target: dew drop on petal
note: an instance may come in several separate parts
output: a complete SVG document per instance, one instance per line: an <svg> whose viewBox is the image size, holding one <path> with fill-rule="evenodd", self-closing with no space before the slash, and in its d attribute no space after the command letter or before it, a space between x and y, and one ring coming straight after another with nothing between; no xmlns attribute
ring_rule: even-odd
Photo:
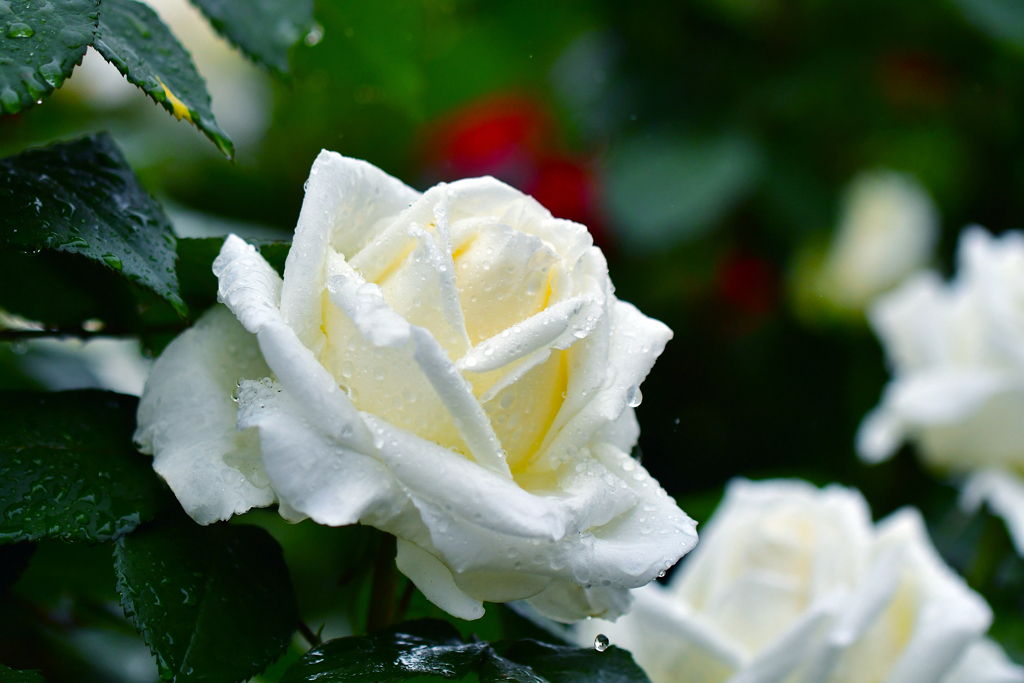
<svg viewBox="0 0 1024 683"><path fill-rule="evenodd" d="M634 408L639 406L642 402L643 397L639 386L633 385L628 389L626 397L627 403L629 406Z"/></svg>

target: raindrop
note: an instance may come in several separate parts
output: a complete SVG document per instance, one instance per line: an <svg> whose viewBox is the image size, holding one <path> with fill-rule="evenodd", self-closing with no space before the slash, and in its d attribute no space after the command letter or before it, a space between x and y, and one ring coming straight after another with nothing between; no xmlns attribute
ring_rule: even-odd
<svg viewBox="0 0 1024 683"><path fill-rule="evenodd" d="M10 26L6 34L6 38L30 38L36 33L29 25L22 22L13 22Z"/></svg>
<svg viewBox="0 0 1024 683"><path fill-rule="evenodd" d="M639 386L633 385L628 389L626 397L628 406L635 408L641 405L643 397Z"/></svg>
<svg viewBox="0 0 1024 683"><path fill-rule="evenodd" d="M594 648L599 652L603 652L610 646L610 642L607 636L603 634L599 634L595 637L594 644Z"/></svg>
<svg viewBox="0 0 1024 683"><path fill-rule="evenodd" d="M122 262L119 257L111 253L107 253L102 256L103 261L112 268L117 271L121 271L123 266L122 267Z"/></svg>
<svg viewBox="0 0 1024 683"><path fill-rule="evenodd" d="M311 47L316 45L323 39L323 31L322 27L318 26L314 28L305 36L304 41L306 45Z"/></svg>

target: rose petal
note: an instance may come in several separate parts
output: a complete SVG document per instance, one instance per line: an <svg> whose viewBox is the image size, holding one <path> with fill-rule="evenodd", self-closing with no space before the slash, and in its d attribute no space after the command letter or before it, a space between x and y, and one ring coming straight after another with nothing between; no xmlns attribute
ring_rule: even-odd
<svg viewBox="0 0 1024 683"><path fill-rule="evenodd" d="M671 330L661 322L647 317L630 304L611 299L608 320L601 322L610 326L607 343L598 331L568 350L569 364L574 370L570 377L565 401L544 441L532 459L531 466L552 467L571 457L570 451L576 444L590 440L604 426L617 420L626 408L629 394L637 390L672 335Z"/></svg>
<svg viewBox="0 0 1024 683"><path fill-rule="evenodd" d="M986 468L973 473L968 479L961 491L959 501L962 508L969 512L976 512L983 503L987 503L993 512L1003 519L1018 554L1024 556L1024 481L1017 475L995 468Z"/></svg>
<svg viewBox="0 0 1024 683"><path fill-rule="evenodd" d="M368 282L379 285L388 304L409 323L429 329L453 359L460 357L470 348L452 257L448 219L448 193L445 185L440 185L428 191L398 217L364 249L348 260L352 268Z"/></svg>
<svg viewBox="0 0 1024 683"><path fill-rule="evenodd" d="M338 270L329 281L330 300L349 317L366 340L377 345L394 347L407 347L422 372L447 410L467 447L478 463L500 474L510 477L504 454L484 411L475 398L469 385L458 373L438 342L425 329L410 324L389 308L377 286L365 283L352 272L345 272L342 265L338 264ZM379 330L388 330L385 336Z"/></svg>
<svg viewBox="0 0 1024 683"><path fill-rule="evenodd" d="M986 632L992 620L992 612L983 599L969 588L963 580L945 565L930 542L919 512L914 509L903 509L892 514L878 525L877 553L891 547L903 547L907 558L904 582L912 582L899 590L907 592L912 603L920 606L913 619L913 632L890 673L889 680L910 683L931 683L948 671L970 643Z"/></svg>
<svg viewBox="0 0 1024 683"><path fill-rule="evenodd" d="M555 580L542 592L526 601L543 616L561 623L574 623L586 618L615 619L630 610L632 598L629 592L620 588L592 587L588 588L569 581Z"/></svg>
<svg viewBox="0 0 1024 683"><path fill-rule="evenodd" d="M218 280L218 300L229 308L247 331L256 334L266 321L280 319L279 307L282 284L281 278L252 245L232 234L227 237L218 256L213 263L213 271Z"/></svg>
<svg viewBox="0 0 1024 683"><path fill-rule="evenodd" d="M481 601L469 597L457 586L450 571L443 564L427 551L412 543L398 539L396 563L399 570L417 586L427 599L451 615L461 619L472 620L481 618L485 612Z"/></svg>
<svg viewBox="0 0 1024 683"><path fill-rule="evenodd" d="M970 645L952 670L942 679L942 683L1024 683L1024 668L1013 663L998 644L985 638L976 641Z"/></svg>
<svg viewBox="0 0 1024 683"><path fill-rule="evenodd" d="M240 378L262 378L271 373L260 354L256 339L244 329L226 308L216 305L169 345L155 363L138 408L137 428L134 438L143 452L155 454L154 468L168 483L186 512L199 523L208 524L274 502L275 496L261 462L257 436L254 431L237 431L237 406L231 397Z"/></svg>
<svg viewBox="0 0 1024 683"><path fill-rule="evenodd" d="M258 427L264 467L277 493L293 509L321 524L339 526L354 524L362 520L384 524L401 513L403 497L383 464L373 457L344 447L310 426L303 418L303 412L279 384L266 380L262 382L246 381L239 389L238 423L240 429Z"/></svg>
<svg viewBox="0 0 1024 683"><path fill-rule="evenodd" d="M320 153L313 165L306 187L306 192L292 244L286 261L284 286L281 293L281 309L284 320L292 327L303 344L318 352L323 343L320 306L325 277L324 271L329 245L342 254L350 255L356 253L382 229L386 223L419 197L418 193L374 166L363 161L349 158L325 150Z"/></svg>

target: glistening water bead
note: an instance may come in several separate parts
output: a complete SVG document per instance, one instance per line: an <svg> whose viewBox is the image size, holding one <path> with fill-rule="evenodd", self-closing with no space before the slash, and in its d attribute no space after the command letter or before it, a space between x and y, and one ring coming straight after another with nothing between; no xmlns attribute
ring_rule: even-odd
<svg viewBox="0 0 1024 683"><path fill-rule="evenodd" d="M598 634L595 638L594 642L594 646L595 650L599 652L603 652L610 646L610 642L607 636L603 634Z"/></svg>

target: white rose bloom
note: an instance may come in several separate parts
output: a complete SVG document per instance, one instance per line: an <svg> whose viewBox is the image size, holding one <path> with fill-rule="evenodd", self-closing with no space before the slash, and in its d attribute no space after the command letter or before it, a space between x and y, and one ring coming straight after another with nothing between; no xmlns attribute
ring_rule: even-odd
<svg viewBox="0 0 1024 683"><path fill-rule="evenodd" d="M313 165L283 280L252 247L232 235L214 265L223 307L216 307L170 345L156 363L139 406L137 440L193 519L204 524L278 501L283 516L331 525L368 524L398 536L397 566L440 608L471 620L483 614L482 602L528 599L542 614L564 621L623 612L629 605L628 590L650 582L696 544L695 524L629 454L639 435L634 412L641 384L672 332L614 296L603 256L583 226L554 218L533 199L489 177L460 181L418 193L371 165L324 151Z"/></svg>
<svg viewBox="0 0 1024 683"><path fill-rule="evenodd" d="M895 286L905 277L922 266L930 259L939 236L939 213L927 190L912 176L887 169L861 173L852 180L845 192L840 221L828 250L813 266L809 255L804 256L802 267L798 267L798 286L807 290L800 293L807 305L816 305L819 297L840 310L860 310L877 295Z"/></svg>
<svg viewBox="0 0 1024 683"><path fill-rule="evenodd" d="M995 511L1004 517L1019 553L1024 554L1024 389L1024 235L1013 231L997 238L978 227L970 227L959 238L957 277L947 284L933 271L919 274L872 306L868 319L885 348L893 375L878 405L865 417L857 436L857 450L864 459L874 462L887 459L907 440L915 442L924 458L931 464L957 474L970 475L961 502L970 510L987 500Z"/></svg>
<svg viewBox="0 0 1024 683"><path fill-rule="evenodd" d="M630 650L655 683L1007 683L1024 681L1024 670L1009 663L998 646L983 638L993 616L987 604L944 564L932 546L917 510L902 509L874 526L865 500L858 491L834 485L819 490L807 482L782 480L758 482L734 480L703 534L698 548L666 586L655 583L635 591L634 610L614 623L596 620L578 626L581 642L592 642L598 632L606 634L612 643Z"/></svg>

